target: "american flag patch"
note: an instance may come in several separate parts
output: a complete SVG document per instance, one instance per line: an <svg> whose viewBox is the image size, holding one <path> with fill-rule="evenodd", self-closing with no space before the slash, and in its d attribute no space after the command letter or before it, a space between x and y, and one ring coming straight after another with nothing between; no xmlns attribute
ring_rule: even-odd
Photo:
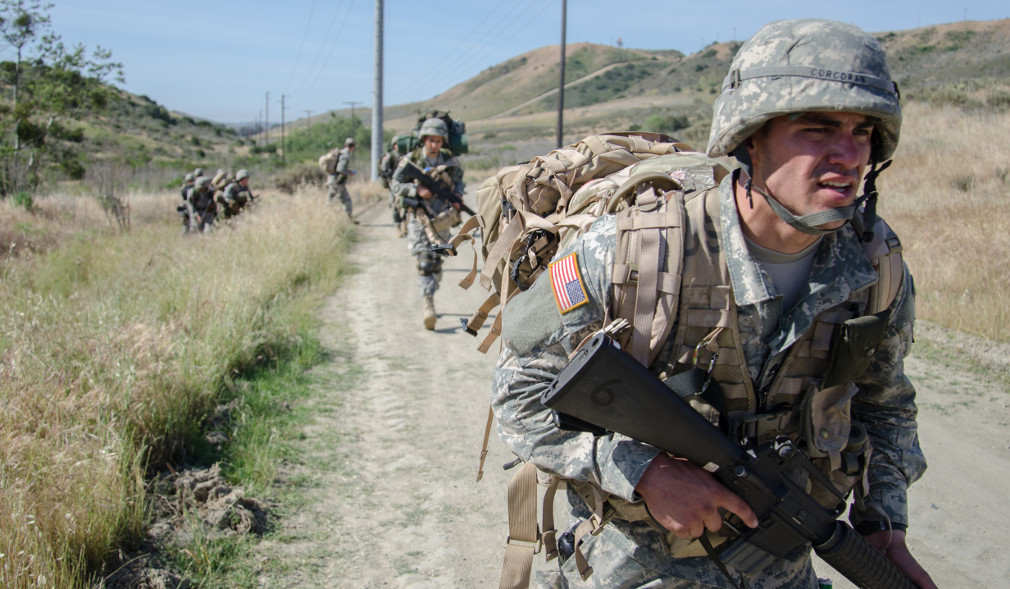
<svg viewBox="0 0 1010 589"><path fill-rule="evenodd" d="M549 272L556 303L560 313L564 314L588 302L588 297L580 277L577 259L577 254L573 252L561 259L551 263L549 267Z"/></svg>

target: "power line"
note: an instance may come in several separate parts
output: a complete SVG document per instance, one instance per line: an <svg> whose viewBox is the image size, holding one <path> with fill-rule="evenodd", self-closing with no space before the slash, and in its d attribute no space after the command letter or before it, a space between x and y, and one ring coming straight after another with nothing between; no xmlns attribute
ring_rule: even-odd
<svg viewBox="0 0 1010 589"><path fill-rule="evenodd" d="M448 58L455 55L462 46L467 41L478 31L506 0L501 0L484 18L480 23L471 29L469 34L459 41L453 49L445 53L443 53L441 59L431 66L419 76L414 82L410 84L411 88L419 82L424 80L431 71L438 71L438 67ZM513 4L511 9L515 9L515 4Z"/></svg>
<svg viewBox="0 0 1010 589"><path fill-rule="evenodd" d="M326 46L335 23L339 15L343 5L343 1L341 0L334 11L327 28L326 33L315 54L313 61L298 87L294 90L294 94L298 94L301 89L312 75L312 73L315 69L323 50Z"/></svg>
<svg viewBox="0 0 1010 589"><path fill-rule="evenodd" d="M536 21L547 8L552 6L555 2L543 2L539 0L530 0L517 16L507 23L502 28L503 33L496 36L501 40L497 45L486 47L478 53L463 53L460 58L441 70L441 74L426 80L431 87L438 87L438 83L449 78L456 72L465 70L473 64L487 60L488 56L492 55L516 36L524 24L530 20L529 11L536 3L542 2L541 11L531 18ZM512 29L516 24L519 28ZM511 34L505 35L510 30Z"/></svg>
<svg viewBox="0 0 1010 589"><path fill-rule="evenodd" d="M309 16L306 22L305 30L303 32L302 38L293 64L292 65L288 80L285 84L284 88L285 92L289 87L290 83L298 64L313 18L315 4L315 0L313 0L312 4L310 7Z"/></svg>
<svg viewBox="0 0 1010 589"><path fill-rule="evenodd" d="M337 32L337 36L330 47L330 50L326 58L315 79L306 94L311 94L315 86L322 74L325 67L329 62L333 52L336 47L342 31L346 23L353 6L353 0L348 4L348 8L345 14L344 19L341 23L340 27Z"/></svg>

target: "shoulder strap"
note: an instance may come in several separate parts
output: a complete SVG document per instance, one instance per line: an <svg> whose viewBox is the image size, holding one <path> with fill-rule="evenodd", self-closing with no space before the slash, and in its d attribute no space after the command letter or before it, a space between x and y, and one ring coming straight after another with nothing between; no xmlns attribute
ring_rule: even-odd
<svg viewBox="0 0 1010 589"><path fill-rule="evenodd" d="M882 219L878 219L873 232L873 239L863 243L864 251L878 272L878 282L869 289L868 306L865 315L875 314L889 308L894 301L901 287L904 274L904 266L902 254L902 247L899 239L893 231Z"/></svg>

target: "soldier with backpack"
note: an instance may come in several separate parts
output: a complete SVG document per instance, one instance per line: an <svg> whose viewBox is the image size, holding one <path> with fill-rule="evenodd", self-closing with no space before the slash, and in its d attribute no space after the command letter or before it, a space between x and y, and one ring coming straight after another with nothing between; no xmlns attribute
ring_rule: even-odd
<svg viewBox="0 0 1010 589"><path fill-rule="evenodd" d="M334 149L319 158L320 169L327 174L328 202L332 203L335 198L339 198L348 217L355 224L359 223L352 217L352 201L345 185L348 177L356 172L349 168L351 158L356 146L355 138L349 137L345 139L343 149Z"/></svg>
<svg viewBox="0 0 1010 589"><path fill-rule="evenodd" d="M520 458L550 478L567 481L571 520L557 531L542 529L546 553L560 555L556 579L539 579L553 587L818 587L808 545L746 572L722 561L720 550L760 522L753 509L701 467L621 434L560 430L540 399L581 341L607 327L631 355L745 449L785 436L794 442L836 489L810 493L827 507L838 507L838 494L856 498L847 517L857 531L919 587L936 587L906 547L907 489L927 468L917 437L915 390L902 369L914 322L914 288L896 236L876 214L876 179L897 147L901 122L899 96L878 41L853 25L808 19L768 23L738 50L715 104L707 155L735 157L741 165L713 187L690 191L679 168L637 184L634 168L616 184L635 195L635 207L600 216L586 233L560 249L541 277L511 299L502 311L502 351L493 379L492 404L502 439ZM513 534L506 553L502 587L526 586L532 552ZM707 385L685 391L679 375L701 369L718 393L705 395ZM796 472L794 483L816 487L812 473ZM653 210L673 210L670 217L649 216Z"/></svg>
<svg viewBox="0 0 1010 589"><path fill-rule="evenodd" d="M235 175L234 181L225 186L216 199L221 205L224 218L227 219L238 215L242 210L246 206L255 199L249 188L249 183L250 173L245 169L240 169Z"/></svg>
<svg viewBox="0 0 1010 589"><path fill-rule="evenodd" d="M429 118L421 126L417 135L422 145L401 159L391 180L391 191L404 203L410 201L418 204L412 207L407 229L408 249L418 260L418 283L423 305L423 324L427 330L434 330L437 317L433 299L441 278L441 257L430 250L431 243L445 243L450 237L450 229L460 224L460 205L440 197L424 186L417 184L405 176L405 166L413 165L431 175L461 199L464 191L463 170L458 160L451 151L443 147L448 140L448 131L445 122L437 118Z"/></svg>
<svg viewBox="0 0 1010 589"><path fill-rule="evenodd" d="M195 185L195 177L193 173L186 173L184 177L184 183L180 188L181 201L176 208L177 212L181 218L183 226L183 234L188 233L190 228L189 211L189 207L187 203L189 192Z"/></svg>
<svg viewBox="0 0 1010 589"><path fill-rule="evenodd" d="M211 186L211 179L204 176L198 176L195 181L194 187L189 190L187 197L188 217L190 221L190 231L200 233L204 232L209 233L212 229L217 212L217 208L214 198L214 192Z"/></svg>
<svg viewBox="0 0 1010 589"><path fill-rule="evenodd" d="M379 161L379 171L380 181L385 188L389 189L389 203L392 210L393 223L397 226L398 235L402 237L406 236L406 211L399 199L393 191L391 181L401 158L412 149L400 150L401 143L405 145L416 145L417 141L413 136L407 136L395 135L390 142L390 147Z"/></svg>

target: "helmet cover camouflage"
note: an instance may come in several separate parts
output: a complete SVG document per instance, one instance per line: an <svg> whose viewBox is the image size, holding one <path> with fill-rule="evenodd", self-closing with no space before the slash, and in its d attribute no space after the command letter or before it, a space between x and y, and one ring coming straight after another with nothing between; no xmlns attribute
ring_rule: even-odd
<svg viewBox="0 0 1010 589"><path fill-rule="evenodd" d="M194 176L199 177L204 175L204 172L202 168L196 168L194 171Z"/></svg>
<svg viewBox="0 0 1010 589"><path fill-rule="evenodd" d="M424 136L439 136L448 141L448 131L446 123L442 120L437 118L427 118L422 124L418 132L418 136L423 142Z"/></svg>
<svg viewBox="0 0 1010 589"><path fill-rule="evenodd" d="M355 140L353 137L349 137L345 139L344 145L348 147L355 146L356 144Z"/></svg>
<svg viewBox="0 0 1010 589"><path fill-rule="evenodd" d="M249 178L250 177L250 173L245 169L241 169L237 172L235 177L236 181L240 181L243 179Z"/></svg>
<svg viewBox="0 0 1010 589"><path fill-rule="evenodd" d="M823 19L800 19L773 22L766 25L742 46L734 58L720 94L713 105L713 119L707 153L714 157L732 154L745 140L772 118L793 113L820 111L855 112L875 118L873 160L882 162L893 154L899 139L901 120L898 87L891 79L883 49L875 38L853 25Z"/></svg>
<svg viewBox="0 0 1010 589"><path fill-rule="evenodd" d="M193 173L186 173L184 179L186 183L193 182L195 178Z"/></svg>
<svg viewBox="0 0 1010 589"><path fill-rule="evenodd" d="M205 176L199 176L195 182L195 186L197 189L206 188L210 185L211 180Z"/></svg>

